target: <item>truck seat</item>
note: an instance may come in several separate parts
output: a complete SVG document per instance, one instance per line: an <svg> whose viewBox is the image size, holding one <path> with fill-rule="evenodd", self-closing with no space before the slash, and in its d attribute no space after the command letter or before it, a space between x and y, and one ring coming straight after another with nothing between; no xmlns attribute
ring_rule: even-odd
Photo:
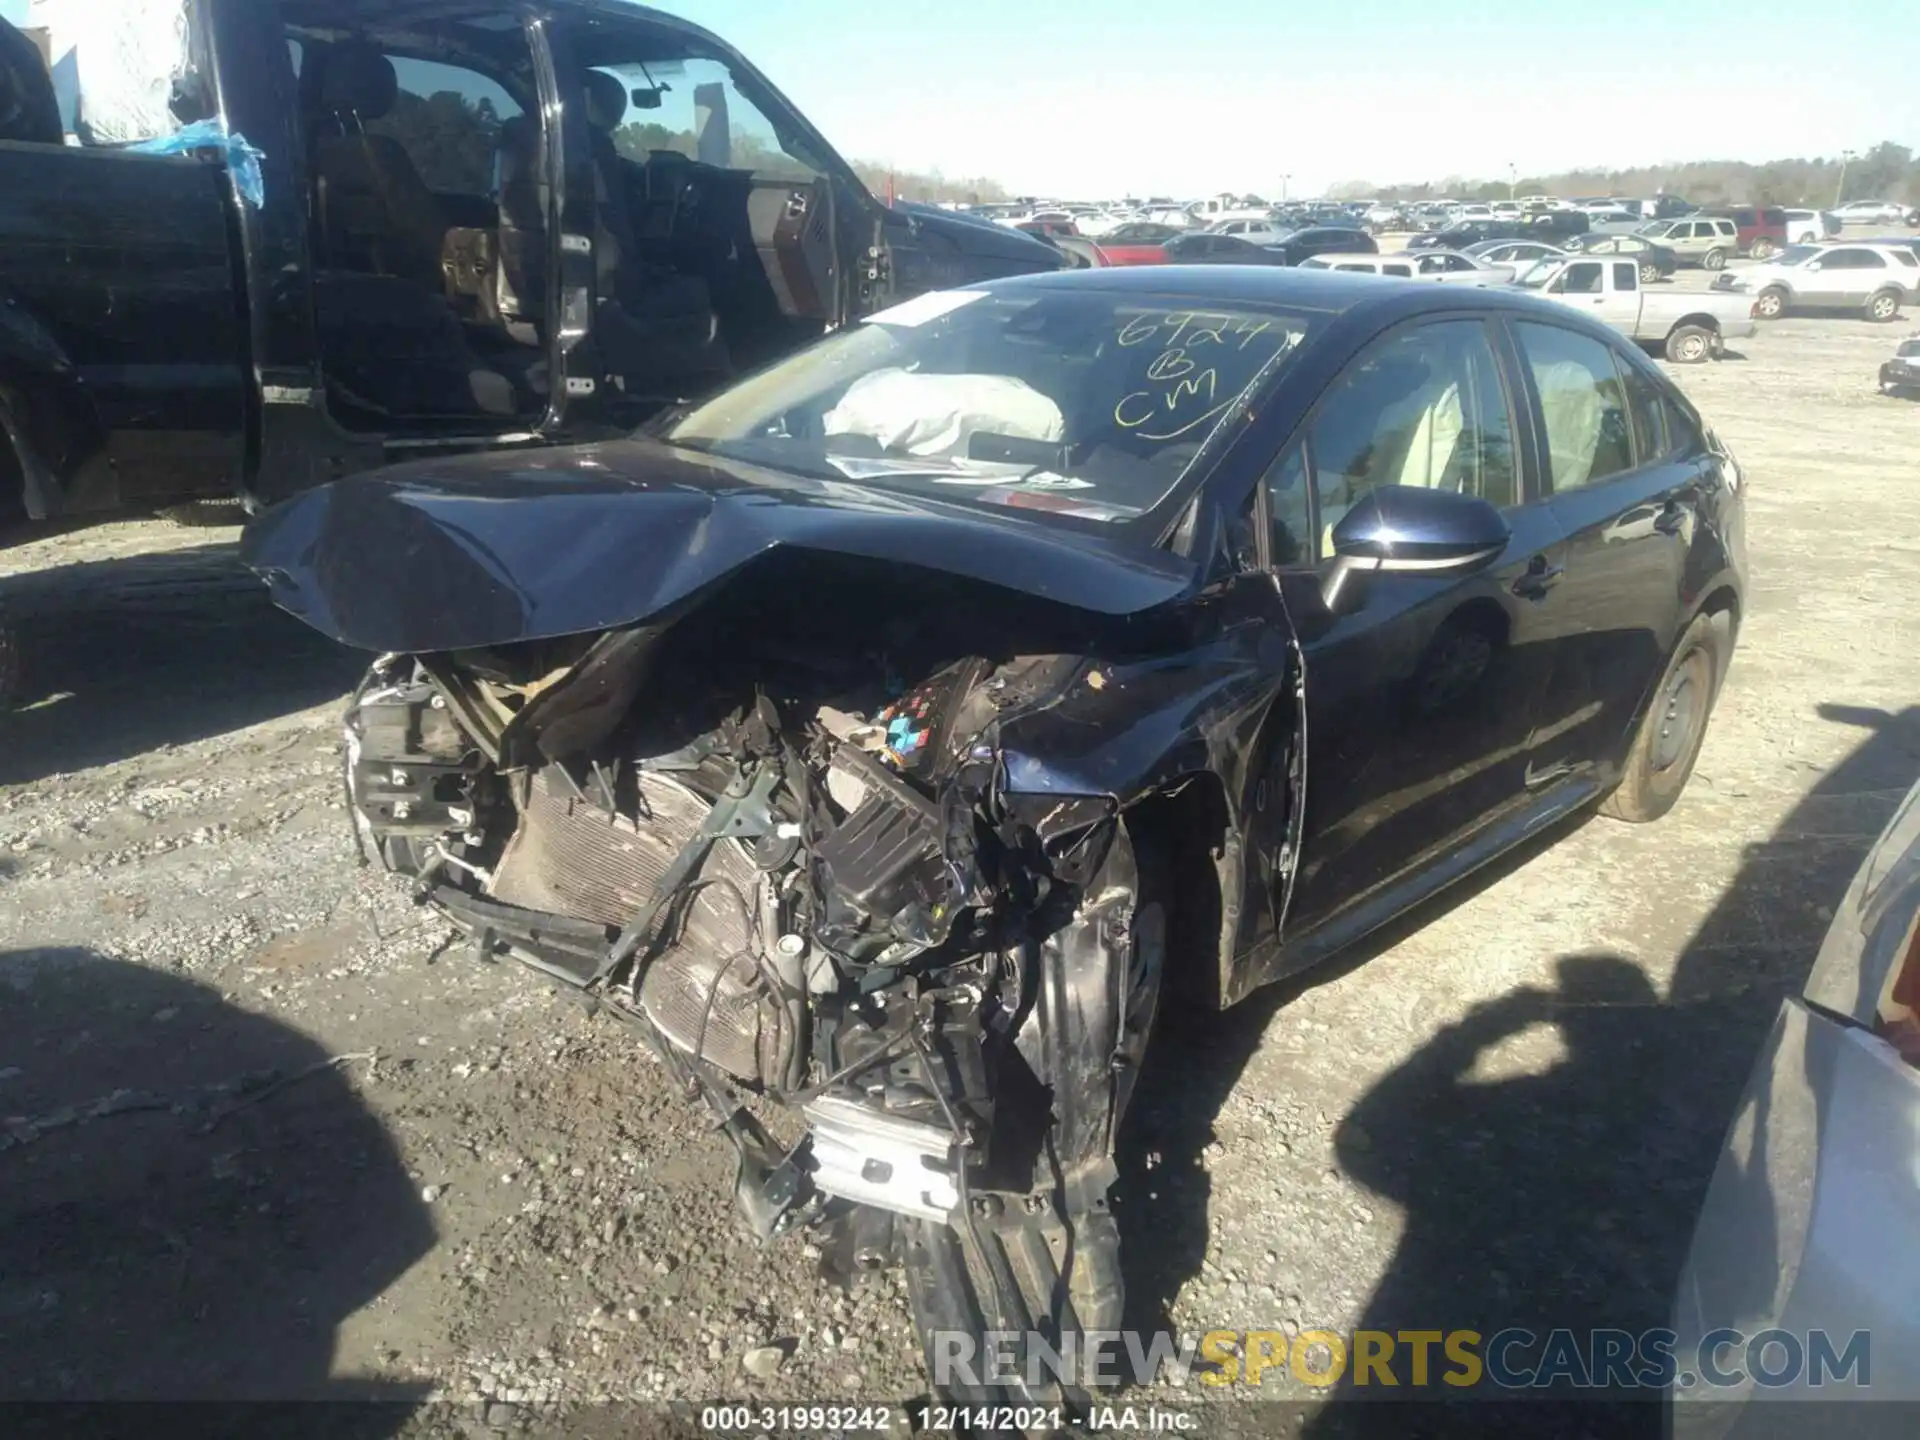
<svg viewBox="0 0 1920 1440"><path fill-rule="evenodd" d="M313 87L312 166L317 188L317 221L325 263L329 268L398 277L439 292L442 284L441 255L447 225L434 196L423 181L404 147L390 137L367 132L366 123L390 114L398 95L398 79L391 61L370 42L348 40L315 55L320 73Z"/></svg>

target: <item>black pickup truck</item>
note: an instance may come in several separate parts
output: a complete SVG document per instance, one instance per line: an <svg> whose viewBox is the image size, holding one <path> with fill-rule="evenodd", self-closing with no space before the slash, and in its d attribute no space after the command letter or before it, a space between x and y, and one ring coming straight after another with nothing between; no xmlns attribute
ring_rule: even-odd
<svg viewBox="0 0 1920 1440"><path fill-rule="evenodd" d="M619 0L180 0L189 58L173 79L172 116L242 137L258 155L257 189L218 144L178 155L76 141L38 50L0 22L0 524L239 498L250 512L335 476L425 454L542 445L602 437L878 308L924 290L1062 264L1058 251L1016 231L927 208L883 205L797 109L739 53L699 26Z"/></svg>

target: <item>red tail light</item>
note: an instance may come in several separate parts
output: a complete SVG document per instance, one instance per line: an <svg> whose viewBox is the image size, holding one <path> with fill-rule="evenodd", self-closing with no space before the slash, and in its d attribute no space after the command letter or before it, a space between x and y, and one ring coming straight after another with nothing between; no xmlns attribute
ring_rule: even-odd
<svg viewBox="0 0 1920 1440"><path fill-rule="evenodd" d="M1889 1042L1909 1064L1920 1066L1920 914L1916 914L1892 967L1878 1004L1874 1026L1876 1033Z"/></svg>

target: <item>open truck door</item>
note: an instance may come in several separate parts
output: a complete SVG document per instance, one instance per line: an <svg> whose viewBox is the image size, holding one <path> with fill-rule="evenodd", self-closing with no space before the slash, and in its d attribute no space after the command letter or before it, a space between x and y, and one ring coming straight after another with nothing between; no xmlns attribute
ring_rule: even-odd
<svg viewBox="0 0 1920 1440"><path fill-rule="evenodd" d="M0 436L9 452L0 474L17 471L19 504L34 518L128 507L148 507L235 493L243 477L248 387L230 173L212 157L141 153L122 144L72 144L40 52L17 29L0 24L0 234ZM56 50L65 37L54 31L48 58L57 73L69 57Z"/></svg>

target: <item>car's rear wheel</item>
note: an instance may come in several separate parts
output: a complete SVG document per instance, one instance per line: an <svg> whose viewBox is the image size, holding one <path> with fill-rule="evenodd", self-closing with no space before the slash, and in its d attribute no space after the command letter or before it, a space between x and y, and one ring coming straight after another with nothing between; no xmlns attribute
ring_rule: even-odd
<svg viewBox="0 0 1920 1440"><path fill-rule="evenodd" d="M1762 238L1756 240L1753 244L1750 251L1752 258L1758 261L1764 261L1770 259L1778 253L1779 247L1769 239Z"/></svg>
<svg viewBox="0 0 1920 1440"><path fill-rule="evenodd" d="M1656 283L1660 277L1658 267L1655 263L1648 261L1641 264L1639 268L1639 280L1644 285Z"/></svg>
<svg viewBox="0 0 1920 1440"><path fill-rule="evenodd" d="M1702 259L1703 268L1710 271L1718 271L1724 268L1727 256L1723 250L1716 248L1706 252Z"/></svg>
<svg viewBox="0 0 1920 1440"><path fill-rule="evenodd" d="M1898 291L1891 290L1883 290L1874 294L1866 304L1864 314L1868 320L1878 323L1891 322L1898 313L1901 297Z"/></svg>
<svg viewBox="0 0 1920 1440"><path fill-rule="evenodd" d="M1658 819L1673 807L1689 780L1701 747L1731 645L1731 625L1702 614L1686 630L1655 690L1629 748L1619 786L1600 804L1601 813L1636 824Z"/></svg>
<svg viewBox="0 0 1920 1440"><path fill-rule="evenodd" d="M1671 362L1683 364L1699 364L1711 358L1714 347L1714 338L1711 332L1699 325L1684 324L1676 327L1667 338L1664 352Z"/></svg>
<svg viewBox="0 0 1920 1440"><path fill-rule="evenodd" d="M1779 287L1771 287L1764 290L1756 297L1753 308L1754 313L1758 318L1771 320L1780 318L1786 311L1788 303L1788 293Z"/></svg>

